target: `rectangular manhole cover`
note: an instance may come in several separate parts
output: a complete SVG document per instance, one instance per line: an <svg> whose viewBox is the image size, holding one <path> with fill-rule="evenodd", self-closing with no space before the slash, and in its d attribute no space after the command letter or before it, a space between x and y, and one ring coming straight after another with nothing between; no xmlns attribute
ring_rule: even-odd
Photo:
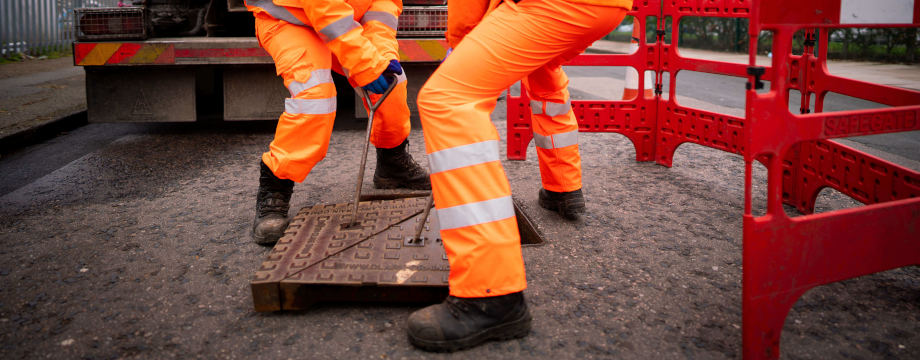
<svg viewBox="0 0 920 360"><path fill-rule="evenodd" d="M266 258L250 283L256 311L302 310L318 302L353 301L432 303L441 301L448 293L449 264L440 238L437 217L432 213L427 220L420 241L413 239L427 201L426 197L362 201L358 213L359 226L342 226L352 223L352 204L318 205L301 209L291 222L286 232ZM540 245L543 241L534 225L515 202L523 245Z"/></svg>

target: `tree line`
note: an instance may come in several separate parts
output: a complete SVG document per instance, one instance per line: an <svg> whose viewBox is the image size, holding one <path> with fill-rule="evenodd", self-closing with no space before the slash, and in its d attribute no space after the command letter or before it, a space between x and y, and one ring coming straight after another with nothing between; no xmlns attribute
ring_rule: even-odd
<svg viewBox="0 0 920 360"><path fill-rule="evenodd" d="M828 31L828 58L834 59L863 60L915 64L920 58L918 46L918 28L837 28L817 31ZM725 51L747 52L749 40L747 35L748 29L748 19L684 17L680 23L679 46ZM765 54L771 51L773 33L763 31L758 37L758 53ZM801 30L794 35L793 50L799 54L805 46L805 31Z"/></svg>
<svg viewBox="0 0 920 360"><path fill-rule="evenodd" d="M829 59L841 59L905 63L912 64L920 61L920 32L915 28L843 28L829 29L828 54ZM747 53L749 44L748 31L748 19L734 18L683 17L680 22L677 41L680 47L732 52ZM767 54L771 51L773 34L769 32L762 32L758 39L758 54ZM606 38L619 41L628 40L630 34L623 29L631 30L632 19L628 18L620 28ZM805 42L805 30L796 33L793 43L794 51L801 53ZM656 26L653 20L646 23L646 31L648 39L654 39ZM670 43L672 34L670 18L666 18L665 41Z"/></svg>

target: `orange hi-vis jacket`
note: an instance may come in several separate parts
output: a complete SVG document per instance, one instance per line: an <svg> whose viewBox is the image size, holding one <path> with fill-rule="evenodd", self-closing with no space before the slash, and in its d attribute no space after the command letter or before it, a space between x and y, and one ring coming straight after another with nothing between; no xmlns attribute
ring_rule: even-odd
<svg viewBox="0 0 920 360"><path fill-rule="evenodd" d="M448 2L448 26L446 34L447 40L451 48L456 48L462 38L477 25L486 14L497 7L504 0L456 0ZM619 7L628 10L632 8L633 0L566 0L567 2L604 6Z"/></svg>
<svg viewBox="0 0 920 360"><path fill-rule="evenodd" d="M398 45L395 39L395 34L402 8L402 0L246 0L247 9L254 13L266 13L275 18L289 23L313 28L323 39L330 50L337 58L346 74L358 85L363 86L375 80L386 68L390 60L398 59Z"/></svg>

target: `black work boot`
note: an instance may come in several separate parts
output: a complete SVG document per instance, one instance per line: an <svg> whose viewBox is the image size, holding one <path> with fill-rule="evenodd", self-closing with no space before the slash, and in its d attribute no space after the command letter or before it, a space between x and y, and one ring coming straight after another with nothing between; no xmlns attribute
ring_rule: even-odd
<svg viewBox="0 0 920 360"><path fill-rule="evenodd" d="M417 163L407 151L408 140L405 140L403 143L391 149L385 149L377 148L377 163L373 181L376 188L383 189L405 188L419 190L430 190L431 186L428 173Z"/></svg>
<svg viewBox="0 0 920 360"><path fill-rule="evenodd" d="M578 220L582 214L586 212L586 203L581 189L568 192L555 192L540 188L538 199L540 206L546 209L557 212L565 218L571 220Z"/></svg>
<svg viewBox="0 0 920 360"><path fill-rule="evenodd" d="M411 343L423 350L441 352L451 352L475 346L490 340L504 340L524 337L531 331L531 319L522 291L501 296L480 298L461 298L450 296L442 303L426 307L411 314L408 320L408 335Z"/></svg>
<svg viewBox="0 0 920 360"><path fill-rule="evenodd" d="M289 202L293 191L294 182L290 180L277 178L273 173L262 161L260 167L260 182L257 197L256 212L252 232L252 237L255 242L262 245L270 245L276 243L283 234L288 225Z"/></svg>

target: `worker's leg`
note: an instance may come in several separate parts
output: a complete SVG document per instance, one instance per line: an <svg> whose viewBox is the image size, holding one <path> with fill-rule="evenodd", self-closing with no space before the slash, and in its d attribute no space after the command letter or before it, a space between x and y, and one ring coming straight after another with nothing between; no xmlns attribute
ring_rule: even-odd
<svg viewBox="0 0 920 360"><path fill-rule="evenodd" d="M283 79L292 97L285 100L285 110L279 118L274 139L270 146L270 151L263 154L262 159L279 178L290 179L297 182L303 181L311 170L326 154L335 116L336 106L336 93L331 74L331 53L312 29L272 19L265 16L256 16L257 35L262 46L273 58L277 72Z"/></svg>
<svg viewBox="0 0 920 360"><path fill-rule="evenodd" d="M581 162L578 146L578 125L573 113L567 88L568 80L560 65L551 68L541 67L529 75L524 82L524 87L531 100L530 102L535 146L537 151L543 188L556 192L567 192L581 189Z"/></svg>
<svg viewBox="0 0 920 360"><path fill-rule="evenodd" d="M398 82L387 98L379 107L375 116L371 136L371 142L376 147L377 161L373 181L376 188L381 189L403 188L428 190L431 186L428 172L417 163L407 151L408 143L407 138L410 132L410 114L407 102L407 79L405 72L397 77ZM380 95L371 93L370 98L374 101L378 101Z"/></svg>
<svg viewBox="0 0 920 360"><path fill-rule="evenodd" d="M567 88L568 80L560 65L550 64L537 69L524 80L524 87L531 100L530 105L532 114L533 134L539 161L542 185L539 195L540 205L548 209L559 212L564 218L577 219L586 209L584 198L581 189L581 161L578 145L578 125L573 113Z"/></svg>
<svg viewBox="0 0 920 360"><path fill-rule="evenodd" d="M575 48L582 49L614 28L625 14L626 10L571 3L559 0L528 0L517 4L506 2L484 19L460 44L423 87L418 102L432 174L431 178L442 238L451 268L449 280L451 297L444 303L417 311L409 318L409 335L414 344L431 350L452 350L476 345L488 339L524 336L529 330L530 318L520 292L527 286L509 185L500 161L498 133L489 119L498 95L512 84L542 66L557 64L560 57ZM451 316L451 310L476 308L462 317Z"/></svg>
<svg viewBox="0 0 920 360"><path fill-rule="evenodd" d="M425 190L431 189L428 172L417 163L408 152L408 136L410 132L410 113L407 102L407 78L405 73L397 75L397 84L377 110L373 119L370 141L376 148L377 160L373 181L376 188L383 189L403 188ZM383 95L367 92L371 103L378 102ZM340 72L341 66L334 60L333 70ZM368 105L362 102L365 110L369 111ZM349 80L352 87L358 87L353 81Z"/></svg>
<svg viewBox="0 0 920 360"><path fill-rule="evenodd" d="M516 7L501 5L470 33L431 77L421 91L418 101L432 173L435 201L442 224L442 237L451 260L451 294L460 297L496 296L522 290L525 286L519 243L510 200L510 190L498 156L498 134L489 117L498 96L503 90L542 66L558 60L573 48L582 49L614 28L626 13L623 9L569 3L561 0L531 0L518 3ZM480 206L496 218L483 218L461 212L478 208L468 205L486 202ZM507 274L496 274L491 266L470 266L470 264L494 264L503 269L513 269ZM470 222L457 222L466 215ZM509 236L515 241L505 241Z"/></svg>
<svg viewBox="0 0 920 360"><path fill-rule="evenodd" d="M287 215L294 181L302 182L314 165L325 156L335 116L336 104L336 95L331 76L331 54L313 30L279 21L260 13L256 15L256 33L262 46L273 58L277 72L282 78L291 95L285 102L285 108L278 122L275 135L268 151L262 155L262 172L257 203L257 212L252 234L255 241L261 244L273 244L282 234L287 225Z"/></svg>

